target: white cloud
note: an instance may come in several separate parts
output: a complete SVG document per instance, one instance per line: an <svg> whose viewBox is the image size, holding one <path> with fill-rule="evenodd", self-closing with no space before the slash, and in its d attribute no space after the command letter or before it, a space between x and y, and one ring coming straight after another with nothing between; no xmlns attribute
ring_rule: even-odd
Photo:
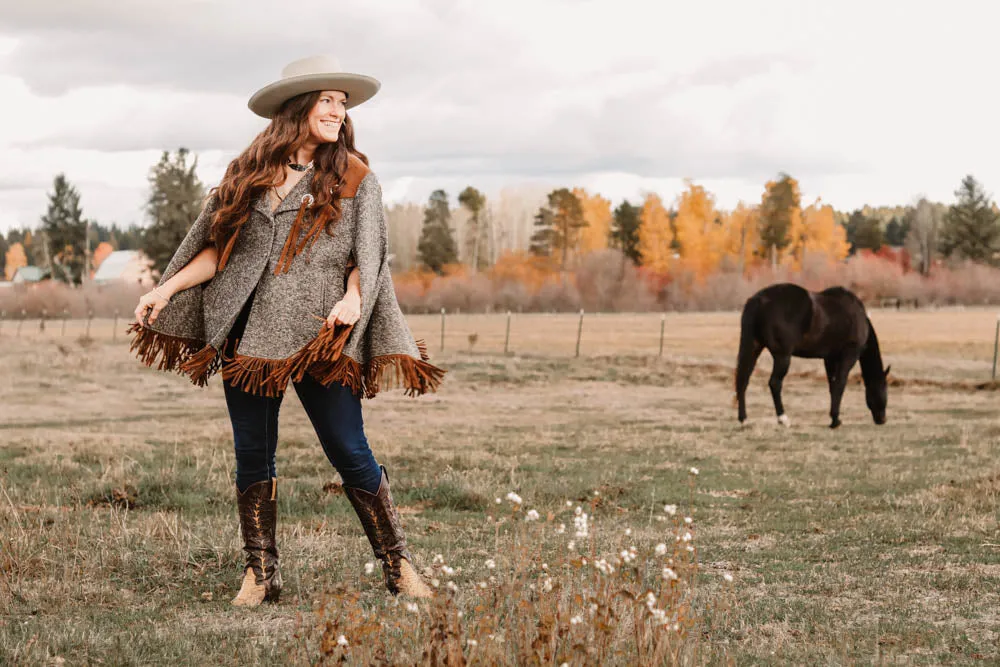
<svg viewBox="0 0 1000 667"><path fill-rule="evenodd" d="M251 91L275 77L284 63L305 53L335 52L346 66L381 78L384 91L354 113L361 149L369 154L390 199L422 199L439 186L453 193L468 183L490 192L520 182L584 185L615 200L653 188L671 199L689 176L714 191L723 206L758 200L764 182L782 170L799 177L806 198L820 197L838 207L906 202L919 192L947 201L963 175L972 172L993 190L1000 190L1000 169L992 158L1000 143L988 70L999 54L992 33L1000 11L990 4L958 0L947 5L851 0L839 3L757 2L648 3L643 0L508 0L503 3L399 0L334 6L320 0L304 0L281 10L265 0L157 3L134 0L37 0L0 7L0 95L6 103L0 138L0 225L33 224L44 208L44 189L59 170L77 181L88 216L124 220L140 209L148 169L162 150L185 146L199 152L202 179L213 185L232 156L264 125L244 105Z"/></svg>

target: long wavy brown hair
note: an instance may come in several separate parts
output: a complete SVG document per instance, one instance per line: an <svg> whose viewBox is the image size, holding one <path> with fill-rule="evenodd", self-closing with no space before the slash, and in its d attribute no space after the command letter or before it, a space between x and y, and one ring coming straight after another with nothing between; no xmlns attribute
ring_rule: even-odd
<svg viewBox="0 0 1000 667"><path fill-rule="evenodd" d="M254 199L267 194L267 190L284 182L286 161L309 139L308 114L319 100L322 91L314 91L291 98L282 105L269 124L238 157L231 161L219 185L209 192L216 197L216 207L211 224L211 239L219 253L219 271L224 267L241 228L249 220ZM333 227L341 215L340 199L350 153L368 165L368 158L356 149L353 123L346 113L337 142L320 144L313 156L314 174L311 184L311 193L314 199L307 214L314 225L322 221L328 234L333 234Z"/></svg>

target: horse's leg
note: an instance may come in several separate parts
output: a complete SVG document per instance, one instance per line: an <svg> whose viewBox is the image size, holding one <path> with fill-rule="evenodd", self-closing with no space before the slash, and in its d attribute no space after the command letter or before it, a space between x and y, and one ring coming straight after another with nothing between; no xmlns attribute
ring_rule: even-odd
<svg viewBox="0 0 1000 667"><path fill-rule="evenodd" d="M860 352L855 349L844 353L837 357L825 359L830 390L831 402L830 413L831 421L830 428L834 429L842 425L839 415L842 398L847 382L850 371L858 360Z"/></svg>
<svg viewBox="0 0 1000 667"><path fill-rule="evenodd" d="M773 368L769 383L775 408L779 423L786 426L790 425L790 421L785 413L782 402L781 393L783 380L789 369L791 359L791 355L779 355L772 352L773 364Z"/></svg>
<svg viewBox="0 0 1000 667"><path fill-rule="evenodd" d="M754 343L752 354L746 359L740 359L736 375L736 387L738 406L738 419L741 424L745 422L747 417L745 402L745 395L748 384L758 359L764 348L758 343Z"/></svg>

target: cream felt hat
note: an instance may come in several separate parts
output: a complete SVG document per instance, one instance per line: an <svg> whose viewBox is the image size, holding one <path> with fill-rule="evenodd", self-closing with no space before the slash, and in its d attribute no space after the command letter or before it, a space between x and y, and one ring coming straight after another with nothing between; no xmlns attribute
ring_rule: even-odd
<svg viewBox="0 0 1000 667"><path fill-rule="evenodd" d="M251 96L248 106L254 113L265 118L272 118L284 102L300 94L320 90L331 90L344 92L347 96L346 108L352 108L366 101L375 95L380 88L380 82L372 77L343 71L337 58L327 55L318 55L297 60L284 67L281 78L261 88Z"/></svg>

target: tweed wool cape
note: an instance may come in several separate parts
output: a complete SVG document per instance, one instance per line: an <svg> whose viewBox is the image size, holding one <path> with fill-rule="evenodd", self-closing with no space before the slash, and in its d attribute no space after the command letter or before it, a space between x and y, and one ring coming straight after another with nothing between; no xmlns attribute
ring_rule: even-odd
<svg viewBox="0 0 1000 667"><path fill-rule="evenodd" d="M309 190L313 174L312 166L272 213L266 193L256 200L228 253L224 252L217 273L209 282L175 293L152 325L145 319L130 326L131 350L148 366L185 375L201 387L220 369L224 379L251 393L275 396L307 373L326 386L339 382L368 399L385 389L402 387L409 396L436 390L445 372L429 363L424 343L415 341L396 299L388 261L388 239L380 185L374 173L352 154L341 189L341 218L334 224L332 236L319 225L303 230L313 198ZM160 281L161 285L177 273L210 243L210 226L216 202L211 198L173 255ZM345 293L347 272L355 262L360 272L361 314L355 325L330 327L325 318ZM252 300L245 330L231 357L222 357L227 336L251 294Z"/></svg>

